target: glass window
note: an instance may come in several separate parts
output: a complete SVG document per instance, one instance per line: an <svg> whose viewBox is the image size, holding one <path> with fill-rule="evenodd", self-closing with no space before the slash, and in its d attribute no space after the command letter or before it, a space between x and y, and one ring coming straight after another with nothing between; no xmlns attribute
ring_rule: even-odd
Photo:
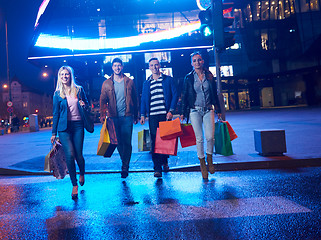
<svg viewBox="0 0 321 240"><path fill-rule="evenodd" d="M300 0L301 12L308 12L309 10L309 2L311 1L307 0Z"/></svg>
<svg viewBox="0 0 321 240"><path fill-rule="evenodd" d="M253 20L252 15L251 8L250 4L248 4L245 10L245 18L247 22L251 22Z"/></svg>
<svg viewBox="0 0 321 240"><path fill-rule="evenodd" d="M269 11L270 7L269 5L269 1L262 1L261 8L261 20L269 20Z"/></svg>
<svg viewBox="0 0 321 240"><path fill-rule="evenodd" d="M320 0L310 0L310 7L311 11L316 11L320 10L319 1Z"/></svg>
<svg viewBox="0 0 321 240"><path fill-rule="evenodd" d="M284 2L283 0L281 1L282 0L278 1L278 19L283 19L285 18L284 11Z"/></svg>
<svg viewBox="0 0 321 240"><path fill-rule="evenodd" d="M273 20L277 20L278 18L278 1L276 0L272 0L270 3L270 19Z"/></svg>

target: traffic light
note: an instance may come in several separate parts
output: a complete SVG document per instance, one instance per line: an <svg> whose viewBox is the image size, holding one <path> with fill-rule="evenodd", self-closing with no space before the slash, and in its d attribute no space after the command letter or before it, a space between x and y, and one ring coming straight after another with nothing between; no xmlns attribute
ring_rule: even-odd
<svg viewBox="0 0 321 240"><path fill-rule="evenodd" d="M213 13L213 20L214 40L214 44L216 48L220 50L224 50L229 47L234 45L235 41L234 37L235 35L235 31L232 31L228 30L228 27L233 25L234 21L234 17L225 17L224 15L230 12L232 12L234 4L235 3L229 2L222 2L222 0L214 0Z"/></svg>
<svg viewBox="0 0 321 240"><path fill-rule="evenodd" d="M210 8L206 9L208 10L203 10L199 12L199 18L201 22L200 32L202 36L207 37L212 37L213 35L213 25L212 12Z"/></svg>

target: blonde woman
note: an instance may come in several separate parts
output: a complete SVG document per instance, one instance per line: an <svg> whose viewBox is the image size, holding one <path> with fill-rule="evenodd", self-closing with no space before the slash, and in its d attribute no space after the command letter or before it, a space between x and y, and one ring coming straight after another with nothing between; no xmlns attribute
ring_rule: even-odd
<svg viewBox="0 0 321 240"><path fill-rule="evenodd" d="M67 165L72 185L73 185L72 194L72 199L78 199L78 185L77 183L75 159L78 165L80 174L79 181L80 186L84 185L85 163L83 155L84 129L84 124L79 109L80 107L88 104L88 102L84 91L82 87L77 85L75 82L73 69L69 66L62 66L58 72L58 77L56 89L53 98L53 121L51 142L54 142L58 133L62 145L65 153Z"/></svg>

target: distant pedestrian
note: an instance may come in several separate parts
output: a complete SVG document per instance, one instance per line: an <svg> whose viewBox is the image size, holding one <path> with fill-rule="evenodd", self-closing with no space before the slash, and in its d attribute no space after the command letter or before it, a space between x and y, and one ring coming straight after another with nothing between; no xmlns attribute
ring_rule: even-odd
<svg viewBox="0 0 321 240"><path fill-rule="evenodd" d="M58 132L59 137L65 153L68 170L73 187L72 192L72 199L78 199L78 186L77 182L75 160L76 160L80 171L79 182L80 186L84 185L85 163L83 155L84 129L84 125L79 110L80 106L89 105L83 88L75 83L74 74L73 69L69 66L62 66L58 72L58 77L56 89L53 98L53 121L51 142L54 143Z"/></svg>
<svg viewBox="0 0 321 240"><path fill-rule="evenodd" d="M215 111L220 119L221 115L221 110L219 102L215 80L211 72L204 67L204 61L200 53L196 52L191 55L191 65L193 66L193 70L185 76L182 94L181 117L182 121L185 117L190 118L192 126L196 136L197 154L199 161L203 179L208 179L208 172L205 160L204 148L203 127L204 125L204 131L207 144L206 151L208 167L211 174L215 172L213 161L214 135L215 126L214 111Z"/></svg>
<svg viewBox="0 0 321 240"><path fill-rule="evenodd" d="M14 115L11 122L12 126L11 131L14 132L18 132L20 127L20 122L19 118L15 115Z"/></svg>
<svg viewBox="0 0 321 240"><path fill-rule="evenodd" d="M143 83L143 87L141 99L141 124L145 124L145 118L148 117L149 119L149 127L151 136L152 144L152 158L154 165L154 177L162 178L162 167L165 172L169 170L168 161L168 155L154 153L155 146L156 132L160 121L172 120L173 116L173 113L176 107L178 99L177 88L175 83L172 77L165 75L160 72L160 64L158 58L151 58L149 61L149 68L153 74Z"/></svg>
<svg viewBox="0 0 321 240"><path fill-rule="evenodd" d="M126 178L128 175L129 167L132 151L132 139L133 123L137 125L138 119L138 101L136 89L134 81L123 74L123 63L121 59L115 58L112 62L112 67L113 73L111 77L104 81L101 89L100 102L100 120L102 124L105 120L106 116L111 118L114 122L117 139L117 148L122 162L121 171L121 178Z"/></svg>

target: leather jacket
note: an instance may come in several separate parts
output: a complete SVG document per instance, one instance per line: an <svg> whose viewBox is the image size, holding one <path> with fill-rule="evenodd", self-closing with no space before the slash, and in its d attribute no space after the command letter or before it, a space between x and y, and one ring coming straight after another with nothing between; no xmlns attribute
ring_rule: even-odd
<svg viewBox="0 0 321 240"><path fill-rule="evenodd" d="M194 73L195 71L193 70L185 76L183 88L182 92L181 113L181 115L188 117L190 112L190 109L195 108L196 94L196 92L194 88ZM215 112L217 113L221 113L221 110L218 97L216 83L213 76L211 72L207 70L205 70L205 75L207 80L208 80L210 87L210 102L213 106L214 104Z"/></svg>
<svg viewBox="0 0 321 240"><path fill-rule="evenodd" d="M101 118L109 117L117 117L116 97L115 95L114 82L113 84L114 73L110 78L104 81L102 85L100 99L100 114ZM136 89L134 81L126 76L124 76L124 82L125 86L124 89L126 108L125 112L125 116L133 116L135 121L138 117L138 101Z"/></svg>

